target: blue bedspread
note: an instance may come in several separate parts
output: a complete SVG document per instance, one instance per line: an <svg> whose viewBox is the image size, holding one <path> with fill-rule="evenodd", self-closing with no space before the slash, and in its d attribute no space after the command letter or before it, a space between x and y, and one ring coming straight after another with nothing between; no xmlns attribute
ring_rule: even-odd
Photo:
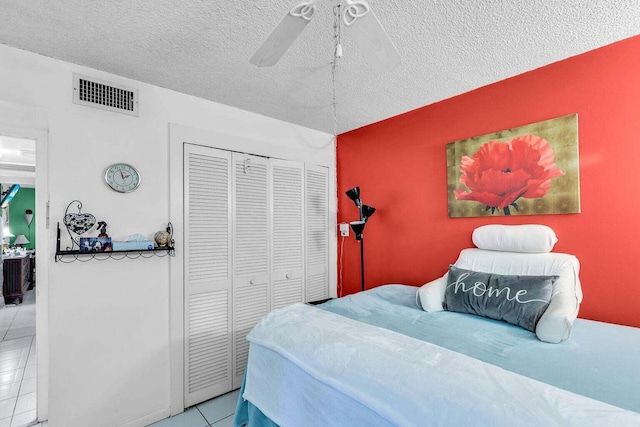
<svg viewBox="0 0 640 427"><path fill-rule="evenodd" d="M390 285L325 303L318 308L419 339L541 382L631 411L640 412L640 370L633 368L640 357L640 330L579 319L575 322L572 338L558 345L539 342L533 333L506 323L464 314L447 312L425 313L415 305L416 288L402 285ZM260 413L241 398L235 422L239 425L247 419L249 410L254 411L254 421L260 418ZM264 417L263 422L271 422ZM251 425L262 425L258 422Z"/></svg>
<svg viewBox="0 0 640 427"><path fill-rule="evenodd" d="M550 344L539 341L534 334L519 327L503 322L472 315L445 311L433 313L426 313L417 307L415 301L416 288L402 285L388 285L325 303L320 308L363 322L388 329L435 344L542 382L636 412L640 411L640 329L576 318L570 339L558 344Z"/></svg>

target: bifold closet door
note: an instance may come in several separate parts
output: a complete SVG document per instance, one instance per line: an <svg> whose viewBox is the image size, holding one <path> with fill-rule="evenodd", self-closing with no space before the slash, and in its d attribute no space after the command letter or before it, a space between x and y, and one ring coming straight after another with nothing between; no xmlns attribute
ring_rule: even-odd
<svg viewBox="0 0 640 427"><path fill-rule="evenodd" d="M271 218L272 224L271 252L272 256L271 270L272 296L271 310L289 305L298 302L304 302L304 184L304 163L270 159L271 172L272 212Z"/></svg>
<svg viewBox="0 0 640 427"><path fill-rule="evenodd" d="M249 344L245 337L253 327L269 310L270 292L269 279L269 240L270 236L269 217L269 160L262 157L233 153L232 157L233 171L233 234L233 304L234 376L233 387L240 387L248 358Z"/></svg>
<svg viewBox="0 0 640 427"><path fill-rule="evenodd" d="M247 363L249 346L246 336L259 320L271 310L298 302L326 299L329 294L329 276L328 169L298 162L272 159L189 144L184 144L185 288L185 408L240 387Z"/></svg>
<svg viewBox="0 0 640 427"><path fill-rule="evenodd" d="M185 143L184 148L185 274L185 408L232 390L232 321L231 228L231 153Z"/></svg>
<svg viewBox="0 0 640 427"><path fill-rule="evenodd" d="M305 216L306 220L305 235L306 269L305 278L306 292L305 301L316 301L325 299L329 297L329 207L328 203L329 199L329 177L328 168L314 165L305 165Z"/></svg>

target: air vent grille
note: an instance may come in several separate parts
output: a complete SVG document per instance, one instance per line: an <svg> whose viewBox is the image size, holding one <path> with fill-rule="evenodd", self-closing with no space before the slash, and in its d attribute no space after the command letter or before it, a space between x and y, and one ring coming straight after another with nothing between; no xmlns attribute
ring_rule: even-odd
<svg viewBox="0 0 640 427"><path fill-rule="evenodd" d="M138 90L106 82L76 74L74 74L74 103L131 115L138 116Z"/></svg>

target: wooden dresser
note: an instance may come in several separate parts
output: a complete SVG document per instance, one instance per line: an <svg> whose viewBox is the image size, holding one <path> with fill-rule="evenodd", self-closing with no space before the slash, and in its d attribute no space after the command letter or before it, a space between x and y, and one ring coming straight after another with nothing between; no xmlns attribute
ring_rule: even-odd
<svg viewBox="0 0 640 427"><path fill-rule="evenodd" d="M3 261L3 293L5 304L15 304L22 303L24 292L29 286L31 278L31 259L30 255L17 256L5 257Z"/></svg>

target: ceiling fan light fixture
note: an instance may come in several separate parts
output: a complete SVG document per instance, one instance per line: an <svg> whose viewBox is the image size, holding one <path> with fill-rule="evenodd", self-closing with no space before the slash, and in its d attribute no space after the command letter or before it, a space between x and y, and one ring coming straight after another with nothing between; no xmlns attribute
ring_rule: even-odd
<svg viewBox="0 0 640 427"><path fill-rule="evenodd" d="M291 9L250 59L249 62L260 67L275 65L285 53L315 15L317 10L316 2L321 1L332 7L345 8L340 13L338 28L343 26L349 29L350 35L360 48L368 63L374 71L389 71L401 62L400 55L370 7L366 0L311 0L297 4ZM334 53L336 58L342 57L342 48L339 42Z"/></svg>
<svg viewBox="0 0 640 427"><path fill-rule="evenodd" d="M342 21L346 27L350 26L358 19L367 15L370 11L370 7L366 1L357 1L345 0L345 7L342 13Z"/></svg>
<svg viewBox="0 0 640 427"><path fill-rule="evenodd" d="M301 3L295 6L290 10L289 14L295 17L300 17L308 21L312 19L316 12L317 8L315 4L315 0L310 1Z"/></svg>

